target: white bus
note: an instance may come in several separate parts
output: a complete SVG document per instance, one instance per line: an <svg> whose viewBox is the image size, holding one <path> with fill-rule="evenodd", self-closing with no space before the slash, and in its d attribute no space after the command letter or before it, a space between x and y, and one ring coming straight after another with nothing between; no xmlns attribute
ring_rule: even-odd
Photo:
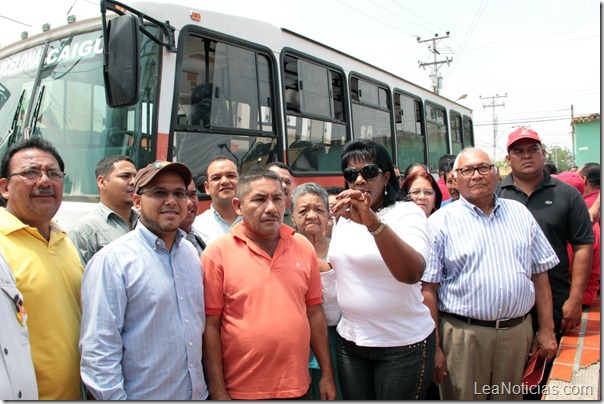
<svg viewBox="0 0 604 404"><path fill-rule="evenodd" d="M196 177L202 176L211 158L223 154L235 160L241 173L277 160L291 167L295 184L313 180L323 185L343 185L340 167L340 150L351 139L372 139L384 145L402 171L413 162L425 163L435 174L439 157L474 144L472 110L370 64L284 28L264 22L197 9L194 1L131 1L128 5L112 0L102 0L99 17L58 27L0 49L0 154L12 143L30 135L50 139L66 162L64 201L56 220L66 229L99 200L94 171L97 161L108 155L121 153L130 156L139 168L160 158L187 164Z"/></svg>

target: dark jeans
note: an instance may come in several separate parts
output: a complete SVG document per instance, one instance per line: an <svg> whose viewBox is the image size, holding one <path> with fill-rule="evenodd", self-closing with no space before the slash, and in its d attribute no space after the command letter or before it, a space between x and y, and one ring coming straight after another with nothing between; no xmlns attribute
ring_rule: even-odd
<svg viewBox="0 0 604 404"><path fill-rule="evenodd" d="M413 345L398 347L360 347L338 335L338 339L336 348L338 373L342 395L345 400L407 400L424 398L433 375L434 360L436 347L435 330L427 339Z"/></svg>

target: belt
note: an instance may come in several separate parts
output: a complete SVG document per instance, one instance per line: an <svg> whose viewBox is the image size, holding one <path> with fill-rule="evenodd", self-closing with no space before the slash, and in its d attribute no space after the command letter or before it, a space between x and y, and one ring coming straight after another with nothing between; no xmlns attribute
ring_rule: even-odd
<svg viewBox="0 0 604 404"><path fill-rule="evenodd" d="M444 314L452 317L462 321L470 325L474 325L498 329L506 329L520 324L528 317L529 313L528 313L523 316L515 318L509 319L502 319L493 321L473 319L468 317L446 312L441 312Z"/></svg>

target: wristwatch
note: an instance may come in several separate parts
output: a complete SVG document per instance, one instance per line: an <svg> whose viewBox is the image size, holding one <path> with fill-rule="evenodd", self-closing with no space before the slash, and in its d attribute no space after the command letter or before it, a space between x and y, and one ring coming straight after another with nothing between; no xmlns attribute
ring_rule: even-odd
<svg viewBox="0 0 604 404"><path fill-rule="evenodd" d="M372 236L376 236L382 232L386 226L386 224L382 217L380 215L379 218L380 224L377 229L373 231L369 231L369 232Z"/></svg>

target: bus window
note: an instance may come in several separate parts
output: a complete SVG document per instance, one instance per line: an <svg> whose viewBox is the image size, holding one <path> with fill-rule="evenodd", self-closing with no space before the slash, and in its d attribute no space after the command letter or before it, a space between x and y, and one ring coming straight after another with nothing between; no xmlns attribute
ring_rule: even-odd
<svg viewBox="0 0 604 404"><path fill-rule="evenodd" d="M389 90L384 87L357 77L350 78L350 91L352 103L352 111L353 135L354 139L369 139L383 145L392 157L392 145L391 112L389 109Z"/></svg>
<svg viewBox="0 0 604 404"><path fill-rule="evenodd" d="M472 120L469 116L464 116L463 119L463 147L473 147L474 145L473 126Z"/></svg>
<svg viewBox="0 0 604 404"><path fill-rule="evenodd" d="M34 85L40 64L42 62L44 54L44 46L37 46L15 54L8 58L0 61L0 81L2 88L2 104L0 108L0 153L4 153L11 142L20 139L23 135L23 130L26 125L25 119L32 99Z"/></svg>
<svg viewBox="0 0 604 404"><path fill-rule="evenodd" d="M108 108L106 103L102 71L102 37L99 31L64 37L49 42L46 48L32 48L21 54L19 69L4 71L18 80L6 80L10 85L11 96L2 109L0 122L6 122L5 110L11 126L19 97L23 93L24 97L18 118L28 117L29 121L16 124L19 134L12 140L17 140L24 135L23 126L27 126L29 135L45 137L56 147L65 162L64 196L66 200L98 197L98 188L94 174L96 163L107 155L122 153L131 156L140 168L151 160L150 143L152 117L146 116L156 96L158 46L146 38L141 41L140 87L141 91L140 103L128 108ZM34 89L35 78L39 74L40 81Z"/></svg>
<svg viewBox="0 0 604 404"><path fill-rule="evenodd" d="M179 117L178 123L209 129L223 128L254 131L273 132L272 94L270 61L267 56L255 51L207 38L202 38L190 33L185 39L181 69L181 76L179 94L179 110L184 111L186 119Z"/></svg>
<svg viewBox="0 0 604 404"><path fill-rule="evenodd" d="M426 148L422 122L423 116L423 108L421 100L401 93L395 92L394 97L394 105L396 128L396 135L398 164L399 168L403 170L410 165L414 163L425 163L425 154Z"/></svg>
<svg viewBox="0 0 604 404"><path fill-rule="evenodd" d="M287 142L287 163L294 172L327 172L340 170L340 151L346 140L346 129L343 99L343 73L322 65L318 62L310 61L288 53L283 56L284 92L286 112Z"/></svg>
<svg viewBox="0 0 604 404"><path fill-rule="evenodd" d="M461 115L455 112L451 112L450 115L451 139L452 141L452 154L456 155L460 153L464 146L462 136L462 122Z"/></svg>
<svg viewBox="0 0 604 404"><path fill-rule="evenodd" d="M276 160L278 156L274 115L272 63L268 55L256 50L201 36L195 32L185 36L181 60L178 105L179 115L176 120L172 154L174 160L188 165L196 176L202 175L210 161L215 157L223 155L233 159L241 173Z"/></svg>
<svg viewBox="0 0 604 404"><path fill-rule="evenodd" d="M277 141L276 137L249 136L226 134L201 133L176 131L174 135L176 144L185 145L179 148L176 155L179 162L186 164L191 170L195 178L203 175L211 160L218 156L225 156L235 162L240 173L244 173L252 169L259 168L271 162L276 161L277 153Z"/></svg>
<svg viewBox="0 0 604 404"><path fill-rule="evenodd" d="M431 172L438 172L438 161L441 156L448 153L447 125L446 124L446 113L445 109L430 103L426 102L426 123L428 143L428 166Z"/></svg>

